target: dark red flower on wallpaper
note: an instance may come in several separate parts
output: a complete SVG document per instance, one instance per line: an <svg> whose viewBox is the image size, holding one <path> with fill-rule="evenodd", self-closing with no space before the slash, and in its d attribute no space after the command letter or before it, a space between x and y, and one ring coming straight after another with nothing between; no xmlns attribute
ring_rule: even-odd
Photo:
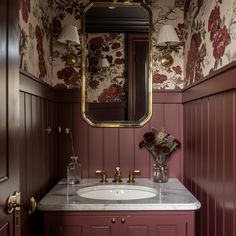
<svg viewBox="0 0 236 236"><path fill-rule="evenodd" d="M89 43L90 45L90 49L94 51L101 48L103 46L104 40L102 37L97 37L90 39Z"/></svg>
<svg viewBox="0 0 236 236"><path fill-rule="evenodd" d="M216 6L211 12L208 22L208 30L210 33L210 37L211 41L213 39L216 32L218 31L220 23L220 10L219 6Z"/></svg>
<svg viewBox="0 0 236 236"><path fill-rule="evenodd" d="M117 65L124 64L125 63L125 59L123 58L116 58L114 61L115 64Z"/></svg>
<svg viewBox="0 0 236 236"><path fill-rule="evenodd" d="M77 81L80 75L73 67L66 67L61 70L57 72L57 75L58 79L62 79L64 80L66 85L68 85L75 84Z"/></svg>
<svg viewBox="0 0 236 236"><path fill-rule="evenodd" d="M112 49L117 49L121 47L121 44L118 42L116 42L112 44Z"/></svg>
<svg viewBox="0 0 236 236"><path fill-rule="evenodd" d="M57 17L55 17L53 18L52 27L52 33L55 35L59 35L60 34L62 29L61 22Z"/></svg>
<svg viewBox="0 0 236 236"><path fill-rule="evenodd" d="M95 80L90 80L89 84L90 88L94 89L98 89L97 88L99 84L99 81Z"/></svg>
<svg viewBox="0 0 236 236"><path fill-rule="evenodd" d="M47 72L46 67L45 59L44 56L43 41L43 37L42 33L41 28L37 25L35 29L37 42L37 47L38 57L39 63L38 61L39 73L40 73L39 76L40 78L44 78L45 77Z"/></svg>
<svg viewBox="0 0 236 236"><path fill-rule="evenodd" d="M29 14L31 10L31 7L30 0L21 0L21 8L22 16L23 20L27 23L28 22Z"/></svg>
<svg viewBox="0 0 236 236"><path fill-rule="evenodd" d="M221 58L224 54L225 50L225 48L230 42L230 37L227 30L226 26L223 26L223 28L221 28L217 31L213 40L213 56L217 59Z"/></svg>
<svg viewBox="0 0 236 236"><path fill-rule="evenodd" d="M119 50L117 53L116 51L116 56L119 57L121 57L122 54Z"/></svg>
<svg viewBox="0 0 236 236"><path fill-rule="evenodd" d="M182 70L180 66L179 65L177 66L173 66L172 68L175 73L179 75L183 74L182 73Z"/></svg>
<svg viewBox="0 0 236 236"><path fill-rule="evenodd" d="M153 83L162 83L167 80L167 76L162 74L154 74L153 77Z"/></svg>
<svg viewBox="0 0 236 236"><path fill-rule="evenodd" d="M108 89L104 89L102 93L98 98L98 101L101 102L116 102L118 97L120 97L121 96L123 91L122 92L122 88L121 86L116 84L112 84Z"/></svg>

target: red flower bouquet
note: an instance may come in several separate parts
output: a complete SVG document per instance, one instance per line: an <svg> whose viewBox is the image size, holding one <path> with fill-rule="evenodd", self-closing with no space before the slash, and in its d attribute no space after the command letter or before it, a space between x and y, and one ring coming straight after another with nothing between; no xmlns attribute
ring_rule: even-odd
<svg viewBox="0 0 236 236"><path fill-rule="evenodd" d="M148 132L144 134L143 139L139 144L140 149L141 148L146 148L153 157L155 162L159 163L160 164L166 162L166 160L176 149L180 147L180 142L173 136L165 132L164 128L159 132L155 129L153 128L151 132Z"/></svg>
<svg viewBox="0 0 236 236"><path fill-rule="evenodd" d="M153 181L156 182L163 183L168 181L168 174L167 159L176 149L180 147L180 142L173 136L165 132L163 128L159 133L157 130L153 128L151 132L148 132L144 134L143 139L139 144L140 149L141 148L146 148L153 157L155 162L154 164L153 171Z"/></svg>

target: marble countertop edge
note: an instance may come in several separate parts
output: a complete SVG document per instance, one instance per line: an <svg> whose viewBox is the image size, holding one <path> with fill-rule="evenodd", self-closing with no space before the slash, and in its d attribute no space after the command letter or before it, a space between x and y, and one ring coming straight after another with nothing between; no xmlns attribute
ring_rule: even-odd
<svg viewBox="0 0 236 236"><path fill-rule="evenodd" d="M125 200L121 201L113 200L106 201L106 200L87 199L77 195L77 190L85 187L101 185L98 179L85 179L79 184L70 186L66 184L65 180L60 181L39 203L37 209L40 211L172 211L190 211L188 210L194 211L200 208L201 204L187 189L178 179L172 178L167 183L157 184L159 183L154 183L149 179L137 179L135 185L140 185L155 188L160 193L156 195L158 196L148 199L132 200L127 201Z"/></svg>

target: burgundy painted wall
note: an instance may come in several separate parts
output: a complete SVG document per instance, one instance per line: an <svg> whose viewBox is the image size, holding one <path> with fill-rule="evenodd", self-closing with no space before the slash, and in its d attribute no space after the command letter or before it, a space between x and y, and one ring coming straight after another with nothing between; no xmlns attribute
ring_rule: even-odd
<svg viewBox="0 0 236 236"><path fill-rule="evenodd" d="M46 130L48 126L56 127L57 121L57 104L54 102L55 98L52 88L43 84L38 82L33 78L21 73L20 76L20 128L18 141L20 144L20 188L22 201L33 195L38 202L56 183L59 179L58 176L57 141L57 133L53 132L48 134ZM28 216L24 211L20 211L22 215L21 220L21 231L24 236L36 235L41 235L40 230L40 218L38 212L31 216Z"/></svg>
<svg viewBox="0 0 236 236"><path fill-rule="evenodd" d="M59 103L58 104L58 124L64 128L71 128L73 133L74 138L75 152L79 157L82 164L82 173L83 177L95 177L95 170L99 168L105 169L109 177L114 177L115 166L120 166L124 177L128 177L128 171L135 168L141 169L142 175L139 177L151 177L152 173L152 160L146 150L140 150L138 145L141 140L144 133L148 131L153 127L160 129L163 127L170 133L177 137L182 142L182 105L181 92L164 92L154 93L153 104L153 115L150 121L142 128L97 128L91 127L84 122L81 117L80 104L80 96L79 91L57 91ZM69 161L71 153L71 146L69 136L62 132L59 137L59 170L60 176L66 176L66 166ZM174 153L169 162L169 173L170 177L176 177L182 180L182 155L181 150Z"/></svg>
<svg viewBox="0 0 236 236"><path fill-rule="evenodd" d="M184 106L183 110L184 114L183 124L184 136L184 183L188 188L202 203L202 207L197 216L197 236L236 236L236 230L235 209L236 203L236 118L235 114L236 108L236 85L235 76L236 70L235 66L228 70L220 71L220 73L213 75L211 79L199 84L185 91L183 95ZM210 96L207 96L206 91L209 91Z"/></svg>

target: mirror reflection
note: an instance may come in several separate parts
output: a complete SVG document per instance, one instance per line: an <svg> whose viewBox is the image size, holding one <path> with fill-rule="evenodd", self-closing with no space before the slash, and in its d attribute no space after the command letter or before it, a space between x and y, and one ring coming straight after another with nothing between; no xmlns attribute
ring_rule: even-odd
<svg viewBox="0 0 236 236"><path fill-rule="evenodd" d="M108 127L142 126L151 116L151 49L150 45L151 27L151 12L146 6L140 3L116 3L98 2L90 4L84 11L83 16L83 34L82 38L83 50L82 113L84 118L90 125Z"/></svg>

